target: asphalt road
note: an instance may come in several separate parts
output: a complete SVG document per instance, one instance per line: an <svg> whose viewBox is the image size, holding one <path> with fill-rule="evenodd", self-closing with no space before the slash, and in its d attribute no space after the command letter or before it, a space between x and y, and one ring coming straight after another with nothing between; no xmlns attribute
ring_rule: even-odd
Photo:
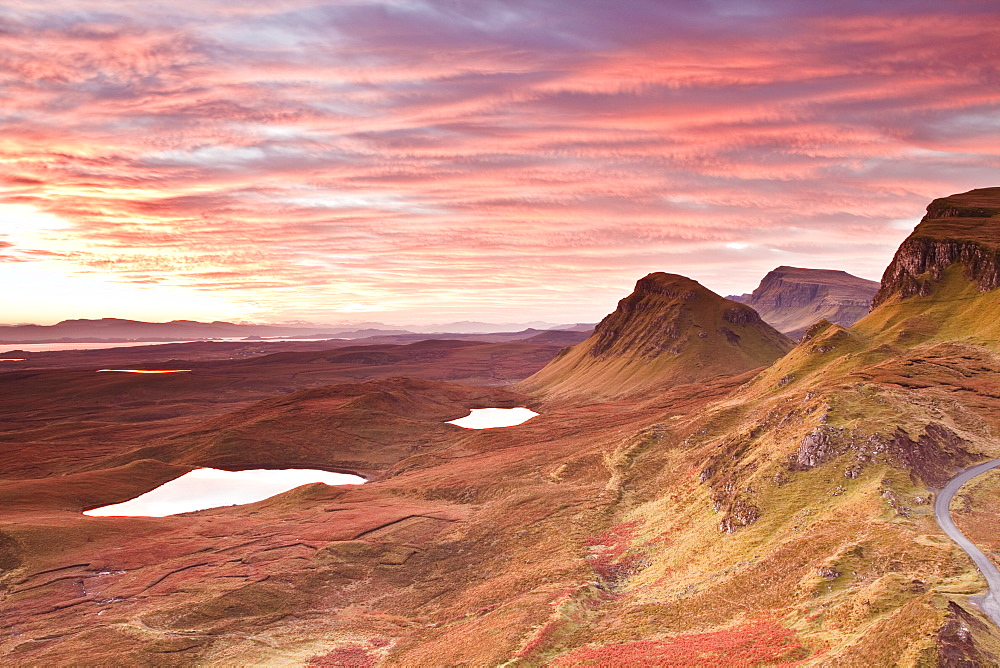
<svg viewBox="0 0 1000 668"><path fill-rule="evenodd" d="M1000 466L1000 458L971 467L952 478L938 494L934 506L936 520L947 535L967 552L987 581L988 591L979 602L982 610L1000 627L1000 571L987 556L958 530L949 512L950 502L960 487L973 478L987 471Z"/></svg>

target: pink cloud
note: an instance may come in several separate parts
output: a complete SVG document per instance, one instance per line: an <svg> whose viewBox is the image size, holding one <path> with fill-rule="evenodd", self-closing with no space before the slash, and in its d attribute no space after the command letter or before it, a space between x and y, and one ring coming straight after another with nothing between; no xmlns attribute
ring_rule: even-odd
<svg viewBox="0 0 1000 668"><path fill-rule="evenodd" d="M998 18L970 3L946 12L911 3L869 14L849 4L825 16L793 4L773 6L767 14L739 14L743 5L639 2L612 10L599 3L429 3L406 5L284 3L245 7L209 2L180 12L158 2L122 16L114 3L88 2L89 15L56 3L43 7L14 2L0 14L0 84L11 92L0 143L4 200L30 204L72 223L48 251L79 270L130 281L225 291L266 314L318 313L349 302L400 314L440 308L442 294L476 318L502 310L536 316L564 308L566 319L597 317L646 270L688 273L721 292L745 291L772 266L821 264L876 277L907 230L896 221L917 219L930 198L994 183L1000 145L996 131L998 58L990 46ZM582 282L604 302L577 294Z"/></svg>

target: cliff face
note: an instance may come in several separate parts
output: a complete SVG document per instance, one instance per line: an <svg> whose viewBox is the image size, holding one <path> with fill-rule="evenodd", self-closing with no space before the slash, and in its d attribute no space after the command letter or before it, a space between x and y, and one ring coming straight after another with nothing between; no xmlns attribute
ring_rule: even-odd
<svg viewBox="0 0 1000 668"><path fill-rule="evenodd" d="M900 300L917 295L928 296L932 294L945 269L955 264L963 265L965 279L976 284L982 293L1000 286L1000 188L985 188L934 200L927 208L927 213L912 233L901 245L884 274L881 287L872 302L872 309L893 299Z"/></svg>
<svg viewBox="0 0 1000 668"><path fill-rule="evenodd" d="M769 364L789 350L792 343L760 318L752 308L723 298L686 277L658 272L640 279L631 295L620 301L616 310L601 321L589 339L563 353L541 371L522 383L523 388L549 395L569 395L618 396L640 391L653 384L680 383L738 373Z"/></svg>
<svg viewBox="0 0 1000 668"><path fill-rule="evenodd" d="M872 298L880 287L877 282L854 276L843 271L800 268L781 266L768 273L751 295L744 295L738 300L756 310L764 321L790 337L797 338L812 324L823 319L842 326L849 326L867 314Z"/></svg>

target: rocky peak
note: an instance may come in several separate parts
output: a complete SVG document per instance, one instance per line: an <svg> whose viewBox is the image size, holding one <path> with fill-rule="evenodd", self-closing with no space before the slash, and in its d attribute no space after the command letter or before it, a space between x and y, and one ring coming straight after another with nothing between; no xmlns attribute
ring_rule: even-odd
<svg viewBox="0 0 1000 668"><path fill-rule="evenodd" d="M867 305L879 286L877 282L861 278L840 270L809 269L786 266L781 266L767 273L746 303L752 306L795 307L808 305L818 300L827 299L843 304L862 304Z"/></svg>
<svg viewBox="0 0 1000 668"><path fill-rule="evenodd" d="M868 312L871 300L880 286L877 282L854 276L844 271L781 266L767 273L753 293L739 300L756 310L765 321L780 331L794 338L800 335L812 324L822 319L844 326L850 326Z"/></svg>
<svg viewBox="0 0 1000 668"><path fill-rule="evenodd" d="M769 364L792 348L792 342L762 320L751 307L725 299L691 279L679 275L657 272L648 275L638 281L632 294L620 301L616 310L600 322L589 339L563 352L546 367L520 385L524 390L554 396L616 397L649 390L654 387L736 374Z"/></svg>
<svg viewBox="0 0 1000 668"><path fill-rule="evenodd" d="M590 351L592 357L631 355L654 357L664 352L678 353L689 335L700 335L704 330L694 313L704 308L705 302L718 303L727 301L688 277L656 271L638 280L632 294L620 301L616 310L601 321L594 330L596 340ZM723 309L722 319L727 322L746 324L760 321L760 316L750 307L730 301Z"/></svg>
<svg viewBox="0 0 1000 668"><path fill-rule="evenodd" d="M963 266L965 279L975 284L982 293L1000 286L1000 187L975 190L934 200L927 208L927 213L907 239L902 243L884 274L881 287L872 302L872 309L892 299L905 299L916 295L927 296L933 293L935 283L941 279L943 271L952 265L959 264Z"/></svg>
<svg viewBox="0 0 1000 668"><path fill-rule="evenodd" d="M682 275L660 272L654 272L638 280L632 296L639 295L657 295L672 299L694 300L700 293L709 292L705 288L695 281Z"/></svg>

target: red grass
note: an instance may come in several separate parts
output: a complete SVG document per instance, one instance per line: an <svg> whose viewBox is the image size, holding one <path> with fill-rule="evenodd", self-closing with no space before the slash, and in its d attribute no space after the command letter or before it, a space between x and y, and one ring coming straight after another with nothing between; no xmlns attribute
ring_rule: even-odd
<svg viewBox="0 0 1000 668"><path fill-rule="evenodd" d="M368 653L364 648L356 646L338 648L324 655L311 657L308 661L307 666L321 668L372 668L376 665L377 657Z"/></svg>
<svg viewBox="0 0 1000 668"><path fill-rule="evenodd" d="M591 568L609 589L614 590L626 579L640 570L647 562L645 554L631 546L637 534L636 528L644 522L640 520L632 520L612 527L587 541L588 546L605 546L602 551L592 554L588 559Z"/></svg>
<svg viewBox="0 0 1000 668"><path fill-rule="evenodd" d="M782 664L803 659L809 653L797 640L793 631L770 621L760 621L725 630L679 636L663 640L640 641L596 648L581 648L563 655L553 664L559 666L576 666L581 665L606 667L651 665L664 666L698 666L717 665L745 667Z"/></svg>
<svg viewBox="0 0 1000 668"><path fill-rule="evenodd" d="M523 660L531 656L536 652L548 645L552 638L556 627L562 620L554 616L549 618L546 622L529 641L522 650L517 653L515 658Z"/></svg>
<svg viewBox="0 0 1000 668"><path fill-rule="evenodd" d="M557 627L564 621L559 614L559 608L573 597L575 589L570 589L561 597L550 604L553 609L553 613L545 623L516 655L515 658L523 660L531 656L549 644L553 637Z"/></svg>

